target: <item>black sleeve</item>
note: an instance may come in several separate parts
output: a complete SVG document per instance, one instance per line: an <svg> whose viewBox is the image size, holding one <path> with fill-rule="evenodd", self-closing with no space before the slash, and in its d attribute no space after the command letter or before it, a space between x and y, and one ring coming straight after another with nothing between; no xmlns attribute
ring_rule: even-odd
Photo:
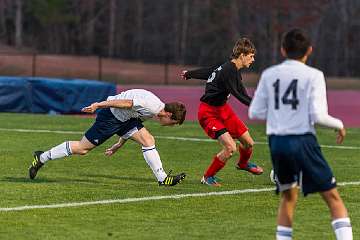
<svg viewBox="0 0 360 240"><path fill-rule="evenodd" d="M248 106L250 105L252 99L248 94L241 80L237 80L239 79L235 76L230 76L226 82L227 87L230 93L234 96L242 103Z"/></svg>
<svg viewBox="0 0 360 240"><path fill-rule="evenodd" d="M212 73L213 72L219 67L217 64L216 66L201 68L193 70L187 71L185 74L186 79L196 79L207 80Z"/></svg>

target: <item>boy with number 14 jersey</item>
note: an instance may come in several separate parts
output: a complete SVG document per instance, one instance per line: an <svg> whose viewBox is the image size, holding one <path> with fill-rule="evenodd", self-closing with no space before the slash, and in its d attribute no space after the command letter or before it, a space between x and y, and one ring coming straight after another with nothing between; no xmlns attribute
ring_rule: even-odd
<svg viewBox="0 0 360 240"><path fill-rule="evenodd" d="M341 144L345 136L345 130L342 121L329 115L326 94L326 87L323 73L319 70L305 64L312 51L310 40L301 29L293 29L283 36L281 52L286 60L263 71L260 80L249 109L249 118L266 119L266 133L269 139L269 144L277 189L282 194L278 212L276 238L278 240L291 240L293 219L296 204L298 196L298 186L302 189L304 195L319 192L329 208L332 220L332 224L337 240L353 240L352 229L346 208L336 188L336 181L331 170L322 153L316 138L314 124L318 124L337 130L337 144Z"/></svg>

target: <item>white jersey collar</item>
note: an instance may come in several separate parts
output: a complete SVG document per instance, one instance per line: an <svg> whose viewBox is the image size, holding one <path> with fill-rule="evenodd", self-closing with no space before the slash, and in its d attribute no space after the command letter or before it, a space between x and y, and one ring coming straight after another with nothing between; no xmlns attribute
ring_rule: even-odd
<svg viewBox="0 0 360 240"><path fill-rule="evenodd" d="M302 62L297 60L290 59L286 59L283 63L283 64L292 65L304 65L306 64Z"/></svg>

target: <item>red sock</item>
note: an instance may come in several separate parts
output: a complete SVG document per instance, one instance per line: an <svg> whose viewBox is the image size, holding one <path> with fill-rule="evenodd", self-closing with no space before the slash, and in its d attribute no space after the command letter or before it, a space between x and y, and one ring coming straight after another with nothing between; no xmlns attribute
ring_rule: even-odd
<svg viewBox="0 0 360 240"><path fill-rule="evenodd" d="M238 164L239 167L243 167L243 168L247 166L248 163L250 158L251 158L252 152L253 151L252 147L246 149L244 148L239 147L240 157Z"/></svg>
<svg viewBox="0 0 360 240"><path fill-rule="evenodd" d="M213 176L224 167L226 163L225 162L220 160L217 156L215 156L212 162L208 168L204 175L206 177L211 177Z"/></svg>

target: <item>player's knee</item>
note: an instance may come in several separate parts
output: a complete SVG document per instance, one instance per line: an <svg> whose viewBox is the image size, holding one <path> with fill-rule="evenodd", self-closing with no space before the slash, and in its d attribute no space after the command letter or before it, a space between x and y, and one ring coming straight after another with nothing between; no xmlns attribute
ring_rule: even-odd
<svg viewBox="0 0 360 240"><path fill-rule="evenodd" d="M254 141L251 139L250 141L246 141L243 145L245 149L248 149L253 148L254 145Z"/></svg>
<svg viewBox="0 0 360 240"><path fill-rule="evenodd" d="M87 149L79 149L77 153L80 155L85 155L91 150Z"/></svg>
<svg viewBox="0 0 360 240"><path fill-rule="evenodd" d="M292 189L291 189L284 191L282 194L282 198L283 198L285 202L291 203L295 203L297 200L297 192Z"/></svg>
<svg viewBox="0 0 360 240"><path fill-rule="evenodd" d="M326 200L331 203L337 203L342 202L342 200L340 196L337 191L332 189L332 190L322 193L322 194L325 199Z"/></svg>
<svg viewBox="0 0 360 240"><path fill-rule="evenodd" d="M96 146L92 144L88 144L87 139L86 142L80 141L71 141L70 144L70 150L72 154L79 155L85 155L92 149L96 147Z"/></svg>
<svg viewBox="0 0 360 240"><path fill-rule="evenodd" d="M234 144L230 144L226 146L225 146L224 150L225 156L226 158L230 158L237 149L236 150L236 146L235 144L233 145Z"/></svg>
<svg viewBox="0 0 360 240"><path fill-rule="evenodd" d="M154 146L155 144L155 138L151 135L149 134L145 137L144 137L142 145L145 147L147 147Z"/></svg>

